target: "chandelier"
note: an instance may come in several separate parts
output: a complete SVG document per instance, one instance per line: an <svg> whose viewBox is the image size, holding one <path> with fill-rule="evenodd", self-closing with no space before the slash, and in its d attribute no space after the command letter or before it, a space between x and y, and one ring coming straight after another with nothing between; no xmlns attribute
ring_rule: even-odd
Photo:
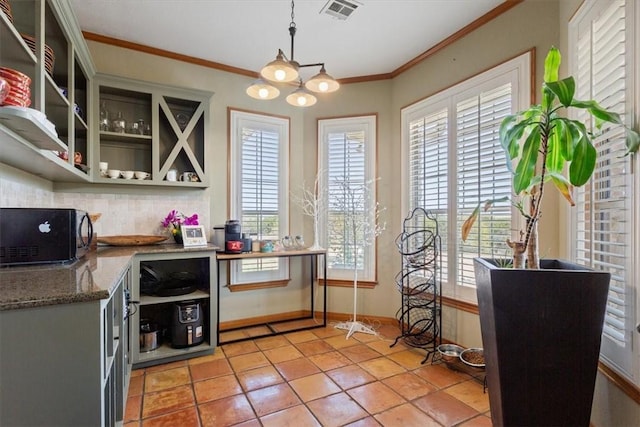
<svg viewBox="0 0 640 427"><path fill-rule="evenodd" d="M316 104L317 99L312 92L319 93L328 93L337 91L340 85L334 78L327 74L324 63L300 64L294 59L294 40L296 29L294 10L294 0L291 4L291 22L289 28L291 42L290 59L285 54L280 48L275 59L264 66L260 72L261 77L245 90L248 95L256 99L265 100L273 99L279 96L280 92L272 83L290 83L298 80L298 88L285 98L288 103L295 106L306 107ZM304 84L298 70L304 67L320 67L320 71Z"/></svg>

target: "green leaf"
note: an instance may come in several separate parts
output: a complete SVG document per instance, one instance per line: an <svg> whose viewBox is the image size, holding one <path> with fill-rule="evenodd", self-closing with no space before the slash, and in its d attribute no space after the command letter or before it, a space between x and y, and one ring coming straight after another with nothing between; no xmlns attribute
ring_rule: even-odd
<svg viewBox="0 0 640 427"><path fill-rule="evenodd" d="M585 126L582 122L575 120L563 119L568 126L571 134L571 141L568 142L571 144L571 150L573 154L571 160L572 160L575 155L575 151L576 147L582 138L585 138L590 143L590 136Z"/></svg>
<svg viewBox="0 0 640 427"><path fill-rule="evenodd" d="M564 160L571 161L573 154L573 150L574 146L573 142L575 138L579 138L579 132L573 128L570 121L564 118L554 119L555 133L557 134L560 154Z"/></svg>
<svg viewBox="0 0 640 427"><path fill-rule="evenodd" d="M587 137L583 135L579 140L575 148L573 159L570 165L569 174L570 182L575 186L579 187L585 184L590 178L595 168L597 154L596 150L590 142Z"/></svg>
<svg viewBox="0 0 640 427"><path fill-rule="evenodd" d="M510 137L510 130L514 127L515 122L518 118L518 115L507 115L503 120L500 125L499 134L501 144L503 149L508 155L510 159L512 159L517 156L517 145L513 147L514 143L513 138L508 138L508 134ZM516 150L515 151L512 156L512 150Z"/></svg>
<svg viewBox="0 0 640 427"><path fill-rule="evenodd" d="M572 105L574 94L575 96L575 81L573 77L568 77L559 81L547 82L546 81L543 85L554 93L558 98L560 102L564 107L568 107Z"/></svg>
<svg viewBox="0 0 640 427"><path fill-rule="evenodd" d="M553 104L556 97L556 96L550 88L545 84L543 84L542 91L542 107L545 111L550 109L550 108Z"/></svg>
<svg viewBox="0 0 640 427"><path fill-rule="evenodd" d="M515 193L519 194L530 186L530 183L534 175L537 158L540 145L540 129L536 126L528 136L524 144L521 157L516 168L516 172L514 178L513 185Z"/></svg>
<svg viewBox="0 0 640 427"><path fill-rule="evenodd" d="M538 174L533 177L533 178L530 183L529 187L527 187L524 191L525 194L530 194L533 188L541 183L541 176ZM549 179L548 174L545 180L546 181L550 180Z"/></svg>
<svg viewBox="0 0 640 427"><path fill-rule="evenodd" d="M624 154L626 155L637 152L640 147L640 135L633 130L625 128L626 132L626 137L625 144L627 148L627 152Z"/></svg>
<svg viewBox="0 0 640 427"><path fill-rule="evenodd" d="M562 127L562 121L558 121L552 129L547 142L547 147L546 166L548 171L555 172L561 172L563 168L565 160L562 154L561 149L562 143L561 139L562 130L558 128Z"/></svg>
<svg viewBox="0 0 640 427"><path fill-rule="evenodd" d="M571 106L576 108L587 109L591 115L600 120L604 122L608 122L618 124L623 124L622 120L619 114L612 111L607 110L600 106L597 102L593 100L583 101L574 100L571 105Z"/></svg>
<svg viewBox="0 0 640 427"><path fill-rule="evenodd" d="M501 124L500 135L501 145L507 156L506 163L509 171L513 172L511 161L519 156L519 141L522 137L527 127L531 125L531 121L529 119L519 122L514 125L511 124L519 116L511 116L514 120L509 120L509 117L505 118Z"/></svg>
<svg viewBox="0 0 640 427"><path fill-rule="evenodd" d="M559 51L556 47L551 47L545 59L544 74L544 82L553 82L558 80L559 70L560 65L561 61L561 56Z"/></svg>

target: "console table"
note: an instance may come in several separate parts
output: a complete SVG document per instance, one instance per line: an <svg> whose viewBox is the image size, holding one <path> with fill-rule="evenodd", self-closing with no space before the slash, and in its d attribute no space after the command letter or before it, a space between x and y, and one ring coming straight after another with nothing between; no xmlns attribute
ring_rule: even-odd
<svg viewBox="0 0 640 427"><path fill-rule="evenodd" d="M306 316L244 326L223 331L226 332L260 326L266 327L269 332L265 334L244 337L228 340L221 343L219 327L217 329L217 341L218 345L258 338L264 336L276 335L289 332L316 328L321 327L325 327L327 323L327 292L326 279L327 275L326 258L326 250L292 250L264 253L260 252L242 253L235 254L231 253L217 252L216 255L218 284L217 289L217 321L219 325L220 321L220 313L221 309L220 304L220 263L227 263L228 267L230 262L246 259L269 258L292 258L296 257L308 259L310 264L310 275L309 279L310 299L310 315ZM275 325L287 322L293 322L299 320L314 319L315 288L321 284L323 287L323 302L322 323L313 325L305 325L285 330L280 330L276 329ZM322 264L323 272L322 279L318 277L319 256L322 257ZM231 268L227 268L228 275Z"/></svg>

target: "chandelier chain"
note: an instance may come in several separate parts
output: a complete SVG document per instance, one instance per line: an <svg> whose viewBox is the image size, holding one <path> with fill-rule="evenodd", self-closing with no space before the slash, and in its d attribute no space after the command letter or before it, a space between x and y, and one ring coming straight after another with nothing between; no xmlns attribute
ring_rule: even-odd
<svg viewBox="0 0 640 427"><path fill-rule="evenodd" d="M294 0L292 0L291 3L291 20L290 27L296 27L294 9Z"/></svg>

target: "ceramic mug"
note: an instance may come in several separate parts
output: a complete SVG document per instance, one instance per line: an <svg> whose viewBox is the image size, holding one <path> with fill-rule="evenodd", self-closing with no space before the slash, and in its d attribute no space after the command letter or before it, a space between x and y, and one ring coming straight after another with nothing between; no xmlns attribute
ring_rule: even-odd
<svg viewBox="0 0 640 427"><path fill-rule="evenodd" d="M177 181L177 177L178 177L176 169L172 169L168 171L166 175L166 180L169 181Z"/></svg>
<svg viewBox="0 0 640 427"><path fill-rule="evenodd" d="M179 179L180 181L189 182L196 182L197 180L197 175L193 172L185 172L181 174Z"/></svg>

